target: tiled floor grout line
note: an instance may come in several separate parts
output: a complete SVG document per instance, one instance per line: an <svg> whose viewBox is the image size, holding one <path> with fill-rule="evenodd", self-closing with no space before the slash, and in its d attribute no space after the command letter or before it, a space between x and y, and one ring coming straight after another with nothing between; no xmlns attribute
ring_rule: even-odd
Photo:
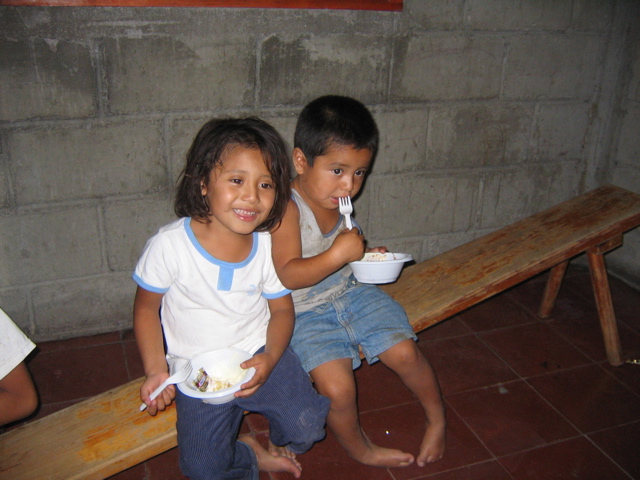
<svg viewBox="0 0 640 480"><path fill-rule="evenodd" d="M607 458L623 472L628 475L630 480L634 480L633 476L626 471L617 461L608 454L599 446L594 442L590 436L591 434L584 434L584 438ZM592 434L595 433L597 432L592 432Z"/></svg>
<svg viewBox="0 0 640 480"><path fill-rule="evenodd" d="M465 426L472 434L476 439L486 450L490 454L490 459L484 461L496 461L499 459L478 435L462 414L462 413L457 411L449 402L446 402L446 397L444 398L448 408L452 409L458 418L462 421ZM477 463L482 463L481 461ZM459 466L455 468L460 468Z"/></svg>

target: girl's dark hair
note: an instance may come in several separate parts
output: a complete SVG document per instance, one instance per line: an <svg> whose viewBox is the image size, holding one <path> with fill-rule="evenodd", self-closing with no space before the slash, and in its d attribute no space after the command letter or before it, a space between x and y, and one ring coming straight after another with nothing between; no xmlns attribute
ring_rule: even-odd
<svg viewBox="0 0 640 480"><path fill-rule="evenodd" d="M280 134L268 123L256 117L241 118L213 119L204 124L194 139L186 158L186 164L179 178L174 208L176 214L180 217L191 217L202 221L209 222L210 207L202 195L202 185L208 186L211 171L224 160L225 155L236 146L259 149L274 182L275 198L273 207L268 217L256 230L267 231L276 226L282 220L290 194L291 171L286 146Z"/></svg>
<svg viewBox="0 0 640 480"><path fill-rule="evenodd" d="M299 115L294 136L294 147L300 148L311 166L317 156L324 155L332 145L350 146L356 149L369 149L374 158L378 150L379 134L375 121L366 106L354 98L332 95L316 98L305 106Z"/></svg>

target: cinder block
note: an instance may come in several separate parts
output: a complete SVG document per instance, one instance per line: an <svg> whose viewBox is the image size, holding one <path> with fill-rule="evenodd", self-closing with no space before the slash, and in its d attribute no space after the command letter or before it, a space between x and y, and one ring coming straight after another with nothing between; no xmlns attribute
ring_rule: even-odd
<svg viewBox="0 0 640 480"><path fill-rule="evenodd" d="M9 179L9 166L6 157L2 152L0 147L0 208L7 207L11 205L12 201L12 196L10 188Z"/></svg>
<svg viewBox="0 0 640 480"><path fill-rule="evenodd" d="M395 101L423 101L496 98L500 91L500 83L504 51L504 43L501 37L489 35L478 36L469 34L448 33L431 35L419 34L398 38L394 56L394 68L390 98Z"/></svg>
<svg viewBox="0 0 640 480"><path fill-rule="evenodd" d="M629 190L640 194L640 165L636 164L637 165L617 166L612 176L611 182L616 185Z"/></svg>
<svg viewBox="0 0 640 480"><path fill-rule="evenodd" d="M618 165L638 167L640 160L640 103L633 103L629 102L626 111L626 115L621 120L620 135L619 139L617 159ZM640 63L637 65L640 67Z"/></svg>
<svg viewBox="0 0 640 480"><path fill-rule="evenodd" d="M205 123L213 117L205 116L194 118L183 118L172 121L169 130L169 139L168 137L170 159L169 178L172 186L175 187L180 174L186 163L186 156L191 145L198 132Z"/></svg>
<svg viewBox="0 0 640 480"><path fill-rule="evenodd" d="M572 17L572 2L552 0L523 1L503 0L470 0L465 11L466 27L477 30L554 30L565 29L570 26Z"/></svg>
<svg viewBox="0 0 640 480"><path fill-rule="evenodd" d="M363 35L337 35L329 37L311 36L296 37L291 40L274 35L264 41L261 49L259 87L259 106L271 106L295 104L302 105L319 96L330 93L351 95L366 104L378 104L384 99L388 83L390 51L390 39Z"/></svg>
<svg viewBox="0 0 640 480"><path fill-rule="evenodd" d="M444 233L436 235L430 235L425 237L423 241L422 251L423 253L423 260L431 258L471 241L485 233L489 233L489 231L485 231L479 232L474 230L472 231L466 231L451 233Z"/></svg>
<svg viewBox="0 0 640 480"><path fill-rule="evenodd" d="M631 77L629 81L627 101L640 102L640 43L636 43L635 56L630 66L631 72Z"/></svg>
<svg viewBox="0 0 640 480"><path fill-rule="evenodd" d="M255 49L250 36L230 34L221 38L212 34L204 35L165 37L124 38L109 40L105 43L106 67L109 92L109 110L113 113L127 113L182 111L190 110L201 111L230 108L249 107L253 101L255 59Z"/></svg>
<svg viewBox="0 0 640 480"><path fill-rule="evenodd" d="M462 27L463 22L464 0L449 0L445 2L438 0L405 0L402 14L399 19L401 25L403 30L410 28L451 30Z"/></svg>
<svg viewBox="0 0 640 480"><path fill-rule="evenodd" d="M57 39L39 39L15 41L6 39L0 39L0 121L14 121L38 118L62 117L69 118L86 117L95 113L96 109L95 82L95 74L88 46Z"/></svg>
<svg viewBox="0 0 640 480"><path fill-rule="evenodd" d="M462 168L516 164L526 162L531 125L533 117L533 106L519 104L482 103L466 105L434 107L430 118L428 138L427 157L426 163L432 168Z"/></svg>
<svg viewBox="0 0 640 480"><path fill-rule="evenodd" d="M18 205L76 199L96 198L110 195L135 194L165 189L167 185L166 163L162 151L161 129L158 122L139 120L135 121L100 124L96 123L86 124L84 128L68 127L14 131L7 135L12 166L15 173L15 194Z"/></svg>
<svg viewBox="0 0 640 480"><path fill-rule="evenodd" d="M571 99L590 100L597 85L599 71L603 61L603 53L606 39L600 36L585 34L577 34L568 35L548 33L514 36L509 39L509 51L506 62L502 95L508 99Z"/></svg>
<svg viewBox="0 0 640 480"><path fill-rule="evenodd" d="M0 287L6 287L100 273L104 268L98 224L97 208L90 206L71 208L62 208L31 213L27 212L17 216L0 216L0 238L3 272L0 276Z"/></svg>
<svg viewBox="0 0 640 480"><path fill-rule="evenodd" d="M293 147L295 128L298 115L302 107L288 114L278 116L274 116L267 114L260 114L258 116L269 123L279 132L286 144L289 155L291 155Z"/></svg>
<svg viewBox="0 0 640 480"><path fill-rule="evenodd" d="M562 162L533 165L511 171L495 172L482 180L480 202L480 228L493 230L507 225L539 212L547 208L578 195L584 173L584 165L574 160Z"/></svg>
<svg viewBox="0 0 640 480"><path fill-rule="evenodd" d="M44 285L33 288L33 295L35 326L35 338L52 339L68 338L131 328L132 322L132 308L136 285L128 274L112 274L96 277L84 278Z"/></svg>
<svg viewBox="0 0 640 480"><path fill-rule="evenodd" d="M614 10L616 7L616 2L604 2L601 0L581 0L573 3L573 15L572 28L579 31L586 31L607 32L611 26L614 16Z"/></svg>
<svg viewBox="0 0 640 480"><path fill-rule="evenodd" d="M391 177L386 176L372 178L368 188L372 188L370 205L376 207L369 214L371 236L381 238L392 238L434 234L469 229L474 218L477 189L475 180L464 178L447 177L441 178L424 174L404 174Z"/></svg>
<svg viewBox="0 0 640 480"><path fill-rule="evenodd" d="M380 147L372 169L377 174L403 172L428 169L432 166L425 161L425 157L429 112L429 108L417 110L407 110L400 112L382 112L374 115L380 132Z"/></svg>
<svg viewBox="0 0 640 480"><path fill-rule="evenodd" d="M585 138L589 128L591 104L579 103L542 104L534 122L532 136L530 158L535 161L553 161L567 159L578 159L583 157L585 148Z"/></svg>
<svg viewBox="0 0 640 480"><path fill-rule="evenodd" d="M540 171L540 175L549 179L549 185L546 197L546 201L534 207L534 214L553 206L577 196L585 192L585 179L587 175L587 160L583 159L568 159L566 160L553 162L544 166Z"/></svg>
<svg viewBox="0 0 640 480"><path fill-rule="evenodd" d="M144 199L120 201L107 204L104 208L105 228L107 240L109 267L110 271L124 271L132 273L145 245L146 241L157 232L160 227L177 218L173 210L173 195L168 194L163 197L151 199Z"/></svg>

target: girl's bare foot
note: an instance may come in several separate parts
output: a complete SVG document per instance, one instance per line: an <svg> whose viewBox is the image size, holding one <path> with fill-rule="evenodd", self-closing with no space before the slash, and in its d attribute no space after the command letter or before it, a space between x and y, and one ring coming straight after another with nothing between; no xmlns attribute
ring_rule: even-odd
<svg viewBox="0 0 640 480"><path fill-rule="evenodd" d="M379 467L405 467L411 465L414 461L414 457L409 453L403 452L400 450L381 447L367 441L366 447L361 453L350 452L352 457L356 460L367 465Z"/></svg>
<svg viewBox="0 0 640 480"><path fill-rule="evenodd" d="M286 457L290 459L300 466L296 459L296 454L290 450L285 446L283 447L274 445L269 439L268 447L268 451L271 455L276 456L282 456Z"/></svg>
<svg viewBox="0 0 640 480"><path fill-rule="evenodd" d="M440 424L432 423L427 425L426 431L420 448L420 453L417 459L418 466L423 467L428 463L431 463L441 459L443 457L445 449L445 427L444 423Z"/></svg>
<svg viewBox="0 0 640 480"><path fill-rule="evenodd" d="M260 471L273 472L286 472L290 473L296 478L300 478L301 474L301 467L298 461L287 456L274 455L261 446L256 439L249 435L244 435L238 439L247 445L253 450L256 455L258 463L258 467Z"/></svg>

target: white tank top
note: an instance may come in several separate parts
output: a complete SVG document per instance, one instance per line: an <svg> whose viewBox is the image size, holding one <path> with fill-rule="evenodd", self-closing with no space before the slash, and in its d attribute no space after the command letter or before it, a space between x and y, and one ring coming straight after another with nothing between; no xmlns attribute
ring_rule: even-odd
<svg viewBox="0 0 640 480"><path fill-rule="evenodd" d="M329 249L338 234L345 228L344 219L342 215L334 228L326 235L322 234L312 211L296 190L292 188L292 196L298 207L300 214L299 224L301 233L302 253L303 258L313 257ZM351 268L348 264L313 286L292 291L296 313L307 311L340 295L345 288L352 273Z"/></svg>

